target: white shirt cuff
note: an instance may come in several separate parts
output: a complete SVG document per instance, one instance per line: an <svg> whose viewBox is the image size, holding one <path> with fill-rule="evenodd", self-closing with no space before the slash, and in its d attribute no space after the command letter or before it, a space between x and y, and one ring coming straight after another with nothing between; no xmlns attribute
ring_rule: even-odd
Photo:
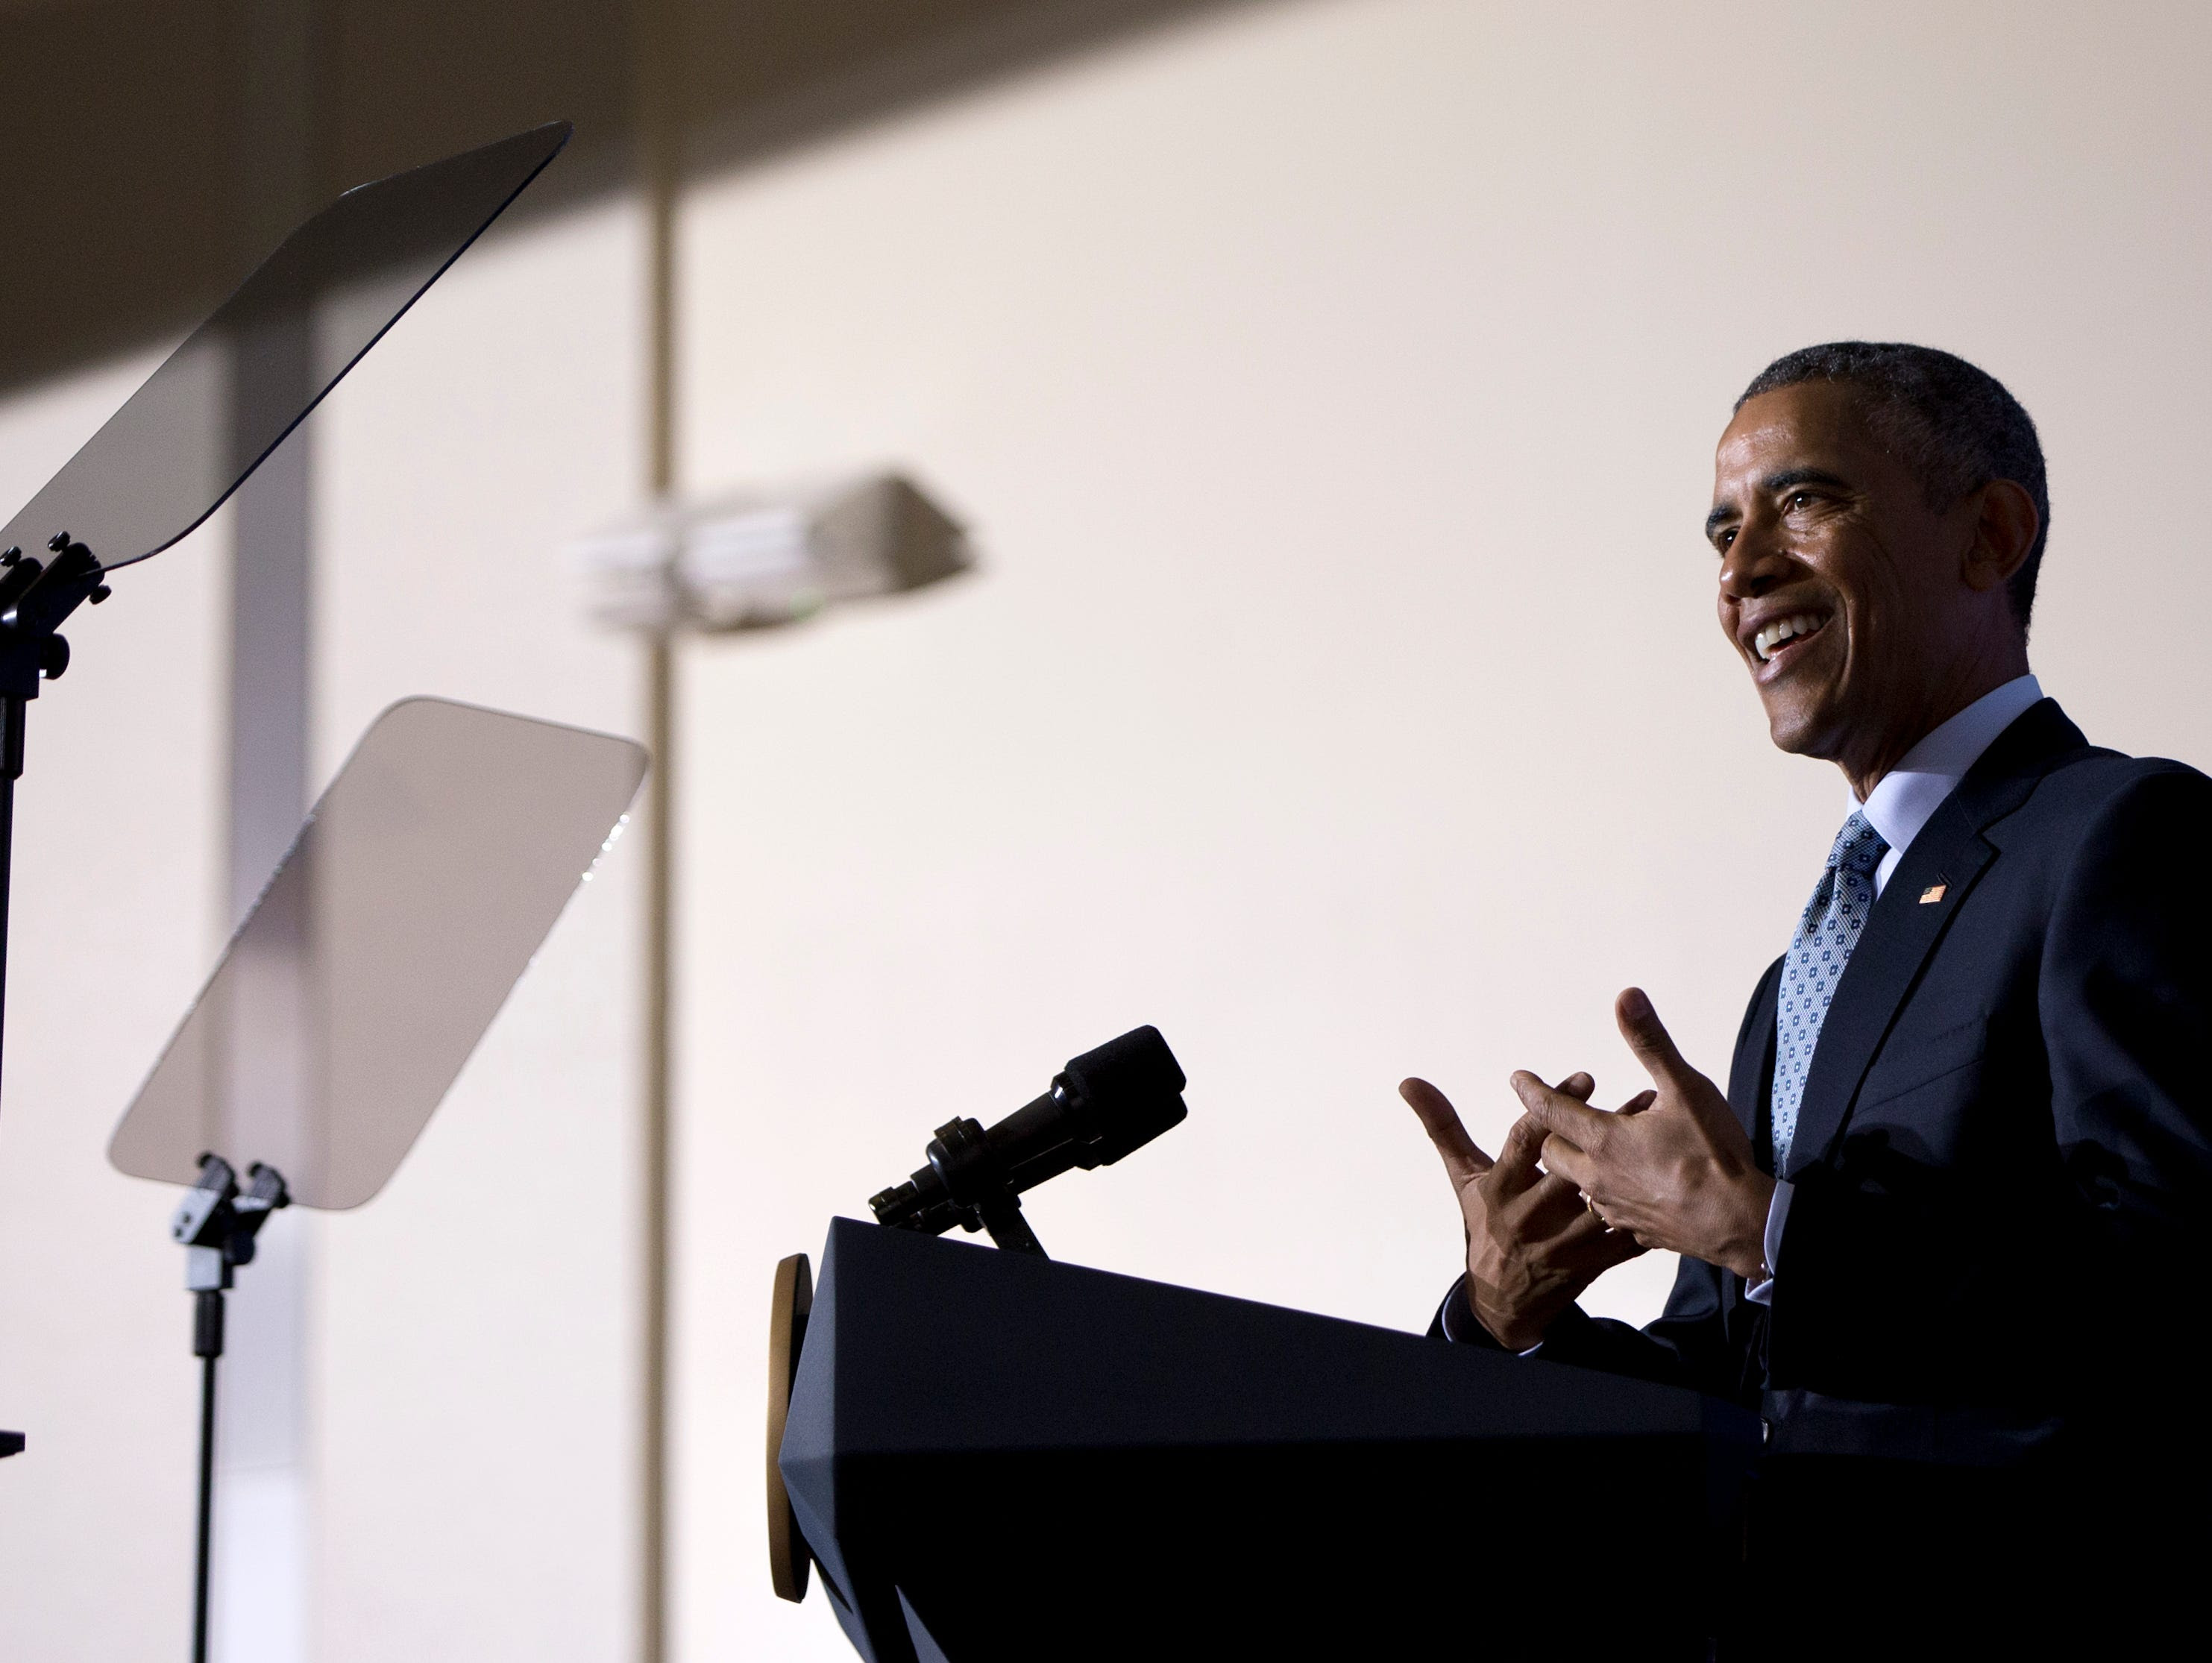
<svg viewBox="0 0 2212 1663"><path fill-rule="evenodd" d="M1751 1302L1771 1306L1781 1241L1794 1189L1790 1182L1777 1180L1763 1234L1763 1253L1769 1277L1747 1287L1745 1296Z"/></svg>

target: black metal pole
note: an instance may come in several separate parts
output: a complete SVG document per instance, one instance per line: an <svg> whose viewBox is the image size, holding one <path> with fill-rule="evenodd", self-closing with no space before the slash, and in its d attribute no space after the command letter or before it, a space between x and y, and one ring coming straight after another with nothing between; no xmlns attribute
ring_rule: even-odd
<svg viewBox="0 0 2212 1663"><path fill-rule="evenodd" d="M12 816L15 779L11 776L0 775L0 1059L4 1059L4 1037L9 885L12 863Z"/></svg>
<svg viewBox="0 0 2212 1663"><path fill-rule="evenodd" d="M23 769L25 700L19 695L0 695L0 1055L3 1057L10 880L12 869L12 828L14 787ZM21 1434L0 1431L0 1459L21 1452L25 1441Z"/></svg>
<svg viewBox="0 0 2212 1663"><path fill-rule="evenodd" d="M10 879L12 865L12 826L14 787L23 769L26 701L18 696L0 696L0 1058L4 1058L4 1036Z"/></svg>
<svg viewBox="0 0 2212 1663"><path fill-rule="evenodd" d="M198 1292L195 1299L194 1351L203 1361L198 1464L196 1561L192 1663L207 1663L211 1560L211 1537L217 1363L222 1350L224 1305L222 1291L204 1290Z"/></svg>

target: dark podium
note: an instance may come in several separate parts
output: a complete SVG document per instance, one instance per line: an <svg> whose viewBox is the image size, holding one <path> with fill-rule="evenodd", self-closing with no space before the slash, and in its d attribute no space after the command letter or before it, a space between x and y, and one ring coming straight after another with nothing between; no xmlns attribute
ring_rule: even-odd
<svg viewBox="0 0 2212 1663"><path fill-rule="evenodd" d="M780 1320L799 1314L780 1463L792 1516L770 1526L813 1558L845 1632L870 1663L1211 1656L1490 1657L1565 1654L1565 1635L1606 1635L1612 1656L1705 1657L1713 1615L1739 1564L1737 1506L1759 1435L1755 1417L1695 1393L848 1220L833 1221L809 1315L801 1261L779 1279Z"/></svg>

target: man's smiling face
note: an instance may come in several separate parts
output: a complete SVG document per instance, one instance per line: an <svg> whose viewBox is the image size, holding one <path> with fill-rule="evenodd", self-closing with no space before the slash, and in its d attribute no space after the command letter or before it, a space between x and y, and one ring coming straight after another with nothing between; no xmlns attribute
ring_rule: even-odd
<svg viewBox="0 0 2212 1663"><path fill-rule="evenodd" d="M1886 770L1919 737L1952 712L1949 671L1962 635L1975 633L1965 613L1984 600L1961 571L1975 541L1978 492L1942 513L1930 508L1918 478L1869 431L1856 388L1818 380L1776 390L1747 401L1720 439L1709 536L1720 555L1718 619L1750 671L1779 749L1837 762L1855 781Z"/></svg>

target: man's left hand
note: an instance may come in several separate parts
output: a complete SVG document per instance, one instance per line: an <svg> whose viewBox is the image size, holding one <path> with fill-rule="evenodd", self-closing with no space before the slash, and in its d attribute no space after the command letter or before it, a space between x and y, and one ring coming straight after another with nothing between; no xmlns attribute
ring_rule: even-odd
<svg viewBox="0 0 2212 1663"><path fill-rule="evenodd" d="M1765 1274L1764 1234L1775 1180L1758 1169L1749 1139L1718 1087L1683 1059L1643 991L1632 987L1620 994L1614 1011L1621 1032L1656 1084L1634 1104L1641 1112L1620 1114L1594 1109L1523 1071L1511 1077L1517 1096L1548 1133L1542 1150L1545 1167L1573 1180L1608 1226L1630 1232L1642 1246L1686 1253L1757 1281Z"/></svg>

